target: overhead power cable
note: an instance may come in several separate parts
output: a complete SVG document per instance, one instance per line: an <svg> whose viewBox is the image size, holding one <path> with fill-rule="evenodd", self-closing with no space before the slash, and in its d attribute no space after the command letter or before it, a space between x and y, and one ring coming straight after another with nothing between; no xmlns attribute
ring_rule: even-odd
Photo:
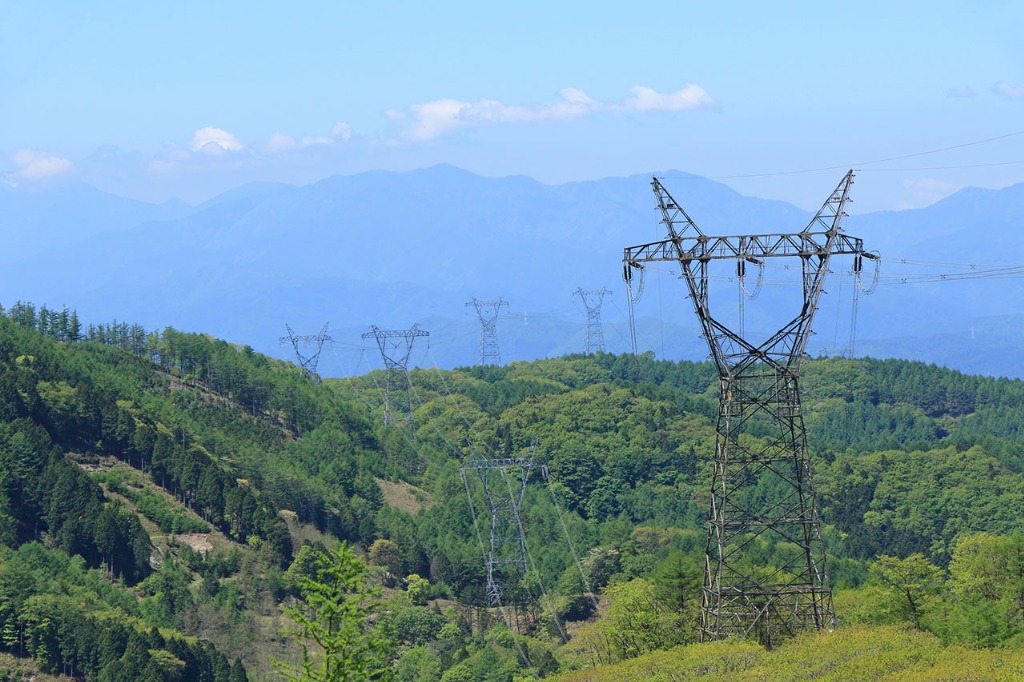
<svg viewBox="0 0 1024 682"><path fill-rule="evenodd" d="M846 163L824 167L794 170L759 173L710 176L713 180L741 179L763 177L781 176L855 168L901 160L926 156L1001 140L1017 136L1024 135L1024 130L1020 130L1009 133L973 141L924 151L855 163ZM1024 163L1024 161L1013 161L1009 162L998 162L990 164L979 164L974 167L981 167L991 165L1006 165ZM907 171L914 170L938 170L937 169L902 169ZM898 170L896 169L869 169L873 170Z"/></svg>

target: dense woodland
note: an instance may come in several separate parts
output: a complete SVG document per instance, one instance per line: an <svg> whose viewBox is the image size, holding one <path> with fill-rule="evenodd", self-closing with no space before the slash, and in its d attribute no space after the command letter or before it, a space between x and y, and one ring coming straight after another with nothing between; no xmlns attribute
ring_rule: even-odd
<svg viewBox="0 0 1024 682"><path fill-rule="evenodd" d="M93 680L275 680L301 658L301 637L294 633L322 552L352 545L362 557L371 588L360 626L378 634L390 662L383 674L398 680L666 679L674 669L713 679L811 679L813 656L828 648L818 679L930 679L992 668L988 679L1017 679L1024 670L1024 382L968 376L932 366L896 360L813 359L803 369L802 395L840 627L833 632L800 636L768 652L756 642L695 643L718 384L711 365L601 354L495 366L409 372L413 419L383 426L382 372L317 384L292 365L204 335L118 323L84 326L70 310L53 311L18 302L0 316L0 655L43 673ZM536 455L521 509L530 567L502 610L485 608L483 549L489 517L480 481L459 466L473 457L523 457ZM751 546L747 561L770 569L792 548L766 539Z"/></svg>

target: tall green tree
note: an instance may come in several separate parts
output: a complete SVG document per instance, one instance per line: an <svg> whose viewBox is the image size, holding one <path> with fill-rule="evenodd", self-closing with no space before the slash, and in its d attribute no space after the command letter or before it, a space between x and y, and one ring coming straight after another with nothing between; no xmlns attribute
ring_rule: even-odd
<svg viewBox="0 0 1024 682"><path fill-rule="evenodd" d="M276 668L289 681L355 682L363 680L379 680L389 676L389 640L369 625L368 618L373 609L376 591L367 586L366 565L345 542L335 550L319 554L316 578L302 577L300 581L301 601L286 611L296 624L289 633L298 637L302 648L302 665L295 667L275 661Z"/></svg>
<svg viewBox="0 0 1024 682"><path fill-rule="evenodd" d="M945 572L940 567L936 566L920 553L915 553L904 559L885 555L879 556L869 569L885 585L890 589L901 611L912 620L915 627L921 629L921 614L939 594Z"/></svg>

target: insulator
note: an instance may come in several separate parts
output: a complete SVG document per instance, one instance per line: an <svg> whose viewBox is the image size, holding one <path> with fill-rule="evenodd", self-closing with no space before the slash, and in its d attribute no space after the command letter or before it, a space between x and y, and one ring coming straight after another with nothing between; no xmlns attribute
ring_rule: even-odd
<svg viewBox="0 0 1024 682"><path fill-rule="evenodd" d="M758 266L757 280L753 292L749 291L746 286L745 273L745 266L744 261L738 261L738 279L741 289L748 299L752 300L756 299L762 289L764 273L764 263L761 261L754 261ZM744 265L741 272L739 265Z"/></svg>
<svg viewBox="0 0 1024 682"><path fill-rule="evenodd" d="M875 254L871 254L865 253L864 255L874 262L874 271L871 285L865 287L862 283L861 272L856 267L857 263L855 261L855 281L860 290L867 294L871 294L876 288L878 284L880 275L880 258ZM906 278L901 282L906 284Z"/></svg>

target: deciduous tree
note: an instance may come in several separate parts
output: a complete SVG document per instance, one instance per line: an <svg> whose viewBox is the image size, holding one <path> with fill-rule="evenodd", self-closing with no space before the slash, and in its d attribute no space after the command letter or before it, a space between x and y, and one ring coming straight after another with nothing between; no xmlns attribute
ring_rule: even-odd
<svg viewBox="0 0 1024 682"><path fill-rule="evenodd" d="M904 559L885 555L879 556L871 566L871 571L884 585L888 586L904 612L912 621L915 627L921 629L920 619L923 611L936 596L941 588L944 574L944 570L933 564L921 554L915 553Z"/></svg>

